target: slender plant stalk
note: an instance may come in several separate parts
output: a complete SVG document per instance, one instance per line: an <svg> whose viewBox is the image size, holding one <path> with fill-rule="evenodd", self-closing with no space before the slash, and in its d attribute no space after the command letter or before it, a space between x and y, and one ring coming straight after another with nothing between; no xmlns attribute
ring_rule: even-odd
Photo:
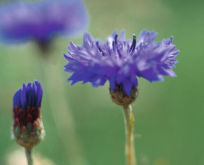
<svg viewBox="0 0 204 165"><path fill-rule="evenodd" d="M28 165L33 165L32 153L32 149L25 149L26 158L27 158Z"/></svg>
<svg viewBox="0 0 204 165"><path fill-rule="evenodd" d="M50 63L49 62L42 59L43 67L42 69L44 74L43 74L46 85L46 89L48 94L48 98L51 112L57 127L58 133L61 139L67 155L67 158L69 162L69 164L79 165L83 165L85 164L79 145L80 144L76 134L74 121L73 117L72 112L68 105L68 101L66 98L65 91L66 91L62 81L61 72L63 72L61 69L59 72L59 69L56 64Z"/></svg>
<svg viewBox="0 0 204 165"><path fill-rule="evenodd" d="M124 108L124 113L126 129L126 153L127 161L127 165L135 165L137 164L136 161L135 153L134 148L134 116L133 111L131 105L127 106L122 107Z"/></svg>

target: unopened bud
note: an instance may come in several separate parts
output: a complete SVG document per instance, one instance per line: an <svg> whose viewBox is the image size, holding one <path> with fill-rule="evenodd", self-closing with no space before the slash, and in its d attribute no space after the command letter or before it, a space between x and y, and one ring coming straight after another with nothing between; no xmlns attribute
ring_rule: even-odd
<svg viewBox="0 0 204 165"><path fill-rule="evenodd" d="M33 84L29 83L27 85L23 83L23 88L19 89L14 95L13 102L13 116L14 120L13 125L13 131L14 137L17 143L27 149L30 149L37 144L43 139L44 135L44 130L41 118L40 111L41 102L43 93L42 88L40 82L36 81Z"/></svg>

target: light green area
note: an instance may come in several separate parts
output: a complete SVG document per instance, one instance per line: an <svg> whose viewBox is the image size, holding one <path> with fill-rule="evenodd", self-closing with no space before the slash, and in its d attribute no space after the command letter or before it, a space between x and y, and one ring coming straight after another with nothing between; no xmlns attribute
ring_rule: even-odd
<svg viewBox="0 0 204 165"><path fill-rule="evenodd" d="M133 105L135 116L135 133L143 135L139 138L136 138L136 142L135 146L138 159L142 161L148 159L150 163L141 165L204 165L204 91L203 87L204 81L203 65L204 59L204 22L203 20L204 12L203 8L204 2L201 0L91 0L85 0L86 5L90 15L90 26L88 30L95 38L100 38L103 40L115 29L121 30L122 29L126 30L127 38L132 38L133 32L138 36L139 32L144 28L148 30L154 30L159 33L157 41L174 35L174 42L181 51L177 58L179 62L174 70L177 74L176 78L165 77L165 81L161 83L150 83L140 77L139 82L139 96L137 100ZM58 38L55 42L55 50L53 53L56 57L56 64L61 72L66 90L66 99L73 114L75 123L76 131L83 158L86 162L86 165L125 165L124 152L124 144L125 140L124 131L124 124L122 108L116 105L111 102L108 89L108 82L104 87L94 88L89 84L83 85L79 83L73 86L65 82L69 75L63 72L63 66L67 62L63 59L62 52L67 52L66 47L69 43L70 38ZM5 157L13 151L20 148L11 138L12 108L12 98L15 91L22 86L23 81L27 83L35 79L41 81L44 89L46 85L42 71L41 60L34 44L30 43L22 46L16 45L12 47L8 45L0 45L0 165L6 165ZM33 152L37 152L50 159L58 165L67 165L71 163L67 162L70 155L65 153L64 144L61 138L66 132L59 133L50 109L48 98L45 90L42 105L42 113L46 134L44 141L34 148ZM80 36L72 41L78 44L82 44Z"/></svg>

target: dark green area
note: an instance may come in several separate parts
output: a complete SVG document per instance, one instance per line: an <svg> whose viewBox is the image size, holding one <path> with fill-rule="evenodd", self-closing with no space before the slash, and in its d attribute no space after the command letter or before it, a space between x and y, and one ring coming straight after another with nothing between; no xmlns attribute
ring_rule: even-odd
<svg viewBox="0 0 204 165"><path fill-rule="evenodd" d="M115 29L125 29L127 38L132 38L133 32L138 36L139 32L144 28L148 30L154 30L158 32L158 36L157 41L172 36L174 37L174 43L181 51L177 58L179 62L174 70L177 74L177 78L171 78L165 77L165 81L160 83L150 83L140 77L139 82L139 96L137 100L133 105L136 120L135 125L135 133L143 135L137 139L135 144L138 160L148 159L150 163L141 165L204 165L204 91L203 87L204 81L203 65L204 61L204 20L203 22L204 12L203 8L204 2L200 0L101 0L85 0L86 5L90 15L90 26L88 30L95 38L101 38L103 41ZM124 128L123 113L121 107L115 105L111 102L108 90L108 82L104 87L94 88L89 84L83 85L79 83L73 86L65 82L69 75L63 72L63 66L67 62L63 59L62 52L67 52L66 47L69 43L70 38L60 38L55 41L55 51L51 53L55 56L56 64L63 79L66 91L66 99L73 114L77 136L81 150L82 156L87 165L125 165L124 152ZM11 113L12 105L12 98L15 91L22 86L23 81L27 83L36 79L42 82L44 89L46 85L42 71L43 66L46 67L46 63L42 66L42 61L34 43L30 43L25 45L0 45L0 164L5 165L5 156L15 150L20 148L11 138L11 129L12 117ZM33 150L39 153L55 162L58 165L65 165L69 164L70 155L65 153L65 147L61 138L67 132L59 132L51 112L47 93L45 90L42 106L42 113L46 134L44 141ZM81 35L73 41L81 45Z"/></svg>

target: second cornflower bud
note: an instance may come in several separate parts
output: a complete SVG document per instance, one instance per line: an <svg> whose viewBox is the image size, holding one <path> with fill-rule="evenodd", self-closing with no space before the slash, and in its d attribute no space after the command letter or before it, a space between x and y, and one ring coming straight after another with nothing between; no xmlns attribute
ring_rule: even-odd
<svg viewBox="0 0 204 165"><path fill-rule="evenodd" d="M13 116L14 120L13 125L13 131L14 137L17 143L22 146L28 149L30 149L41 141L44 135L44 131L40 113L41 102L43 94L42 86L41 86L40 82L36 81L33 84L29 83L27 85L23 83L23 87L18 90L17 91L14 95L13 100Z"/></svg>

